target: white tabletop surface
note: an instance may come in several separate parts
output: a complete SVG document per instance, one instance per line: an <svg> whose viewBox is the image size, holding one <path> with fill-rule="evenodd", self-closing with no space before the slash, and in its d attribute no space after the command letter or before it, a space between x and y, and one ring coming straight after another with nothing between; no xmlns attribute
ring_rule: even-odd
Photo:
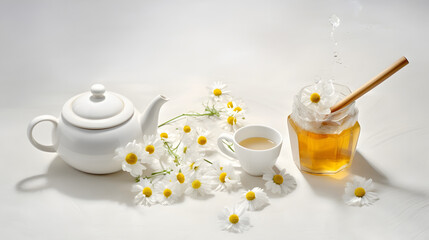
<svg viewBox="0 0 429 240"><path fill-rule="evenodd" d="M428 82L429 3L425 1L282 1L278 0L208 1L42 1L0 0L0 148L2 166L0 172L0 234L2 239L314 239L429 239L429 140ZM284 168L296 178L298 186L295 191L284 197L271 198L271 204L263 210L250 213L252 228L243 234L220 232L216 216L224 206L235 204L240 193L218 193L206 200L187 199L173 206L154 206L149 208L133 205L132 180L125 172L101 176L85 174L70 167L54 154L39 151L30 144L26 136L27 125L33 117L44 114L59 116L63 103L76 94L88 90L92 83L101 82L109 89L127 96L141 110L159 92L172 98L162 109L160 119L164 120L189 110L198 110L207 92L206 86L219 79L227 83L234 96L240 97L248 104L247 123L261 123L276 127L286 139L276 166ZM301 173L294 164L291 157L286 118L291 113L293 96L302 87L316 80L334 77L336 81L355 89L402 56L407 56L410 64L357 102L361 132L355 161L347 174L335 177L322 177ZM374 179L380 199L371 207L349 207L341 199L345 183L355 175ZM342 21L335 34L341 64L336 64L332 72L333 44L330 38L331 27L327 19L335 13ZM35 130L38 140L49 142L49 123ZM244 175L242 180L245 187L262 186L263 180Z"/></svg>

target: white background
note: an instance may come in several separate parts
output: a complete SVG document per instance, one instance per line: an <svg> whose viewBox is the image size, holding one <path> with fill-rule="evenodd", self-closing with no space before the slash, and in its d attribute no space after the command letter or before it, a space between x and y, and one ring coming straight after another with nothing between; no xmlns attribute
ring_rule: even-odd
<svg viewBox="0 0 429 240"><path fill-rule="evenodd" d="M429 90L428 77L429 3L422 1L282 1L278 0L156 1L42 1L0 0L0 150L2 166L0 170L0 233L2 239L259 239L429 239L429 167L428 140L429 136L427 103ZM34 148L26 138L26 126L33 117L43 114L59 115L65 101L76 94L88 90L92 83L104 83L107 89L126 95L141 111L158 92L172 98L161 110L161 121L189 110L199 110L201 102L207 94L206 86L217 80L226 82L234 96L241 97L248 105L247 123L262 123L277 128L286 139L277 166L285 169L297 179L298 188L285 197L271 198L271 204L262 211L249 214L253 228L246 233L238 235L220 231L217 222L217 215L223 207L237 202L240 193L218 193L206 200L187 199L173 206L140 207L133 204L130 189L133 180L124 172L101 176L85 174L71 168L54 154L42 152ZM362 128L355 160L350 170L335 177L322 177L300 173L291 159L286 120L292 109L293 96L302 87L316 80L334 77L336 81L355 89L403 55L409 59L410 64L357 102L360 112L359 121ZM341 199L345 183L355 175L374 179L380 198L374 206L358 208L346 206ZM330 38L331 27L327 19L334 13L342 20L336 36L341 64L336 64L333 71L333 44ZM34 132L40 141L49 142L50 124L43 124ZM247 187L262 186L262 180L243 174L243 184Z"/></svg>

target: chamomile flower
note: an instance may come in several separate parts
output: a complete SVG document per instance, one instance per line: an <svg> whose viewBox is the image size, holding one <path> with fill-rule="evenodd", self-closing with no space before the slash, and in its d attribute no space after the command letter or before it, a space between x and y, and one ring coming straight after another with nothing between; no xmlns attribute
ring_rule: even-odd
<svg viewBox="0 0 429 240"><path fill-rule="evenodd" d="M193 145L197 147L197 149L201 152L205 152L210 151L214 149L214 140L212 137L211 132L207 130L200 127L197 127L196 132L195 139L194 137Z"/></svg>
<svg viewBox="0 0 429 240"><path fill-rule="evenodd" d="M197 152L197 147L193 145L186 145L186 144L182 142L179 146L176 153L180 158L181 162L184 163L191 161L191 159L198 158L201 154Z"/></svg>
<svg viewBox="0 0 429 240"><path fill-rule="evenodd" d="M176 142L177 138L177 134L174 134L176 133L170 131L165 128L163 129L159 129L158 133L160 138L163 142L172 143Z"/></svg>
<svg viewBox="0 0 429 240"><path fill-rule="evenodd" d="M167 181L173 184L173 187L177 195L180 196L183 194L188 184L189 180L189 178L185 172L180 169L181 168L176 167L170 174L166 176L166 181Z"/></svg>
<svg viewBox="0 0 429 240"><path fill-rule="evenodd" d="M156 185L155 190L157 193L156 198L157 196L157 201L163 205L170 205L178 200L180 193L179 195L178 189L173 186L175 186L173 182L167 181L161 181Z"/></svg>
<svg viewBox="0 0 429 240"><path fill-rule="evenodd" d="M154 194L154 187L152 183L147 179L140 179L140 181L132 186L132 192L137 192L137 194L135 197L135 203L147 206L150 206L156 203L156 198Z"/></svg>
<svg viewBox="0 0 429 240"><path fill-rule="evenodd" d="M374 187L372 179L365 179L360 177L356 177L350 182L346 182L345 193L343 196L345 203L351 206L367 206L372 204L379 199L377 193L374 192Z"/></svg>
<svg viewBox="0 0 429 240"><path fill-rule="evenodd" d="M177 135L169 131L165 128L161 129L158 131L160 139L163 145L164 149L164 154L159 158L159 162L160 162L162 168L171 168L179 164L180 156L176 153L176 149L178 148L177 144L179 144L176 140Z"/></svg>
<svg viewBox="0 0 429 240"><path fill-rule="evenodd" d="M122 167L123 171L129 172L133 177L137 177L141 175L143 170L147 169L146 168L141 162L141 161L143 154L142 146L139 144L134 140L133 142L129 142L126 146L122 148L118 148L115 150L116 154L114 157L115 162L116 161L121 161L122 163Z"/></svg>
<svg viewBox="0 0 429 240"><path fill-rule="evenodd" d="M144 137L143 135L143 154L142 161L145 162L149 163L153 161L154 160L159 160L161 156L162 155L163 155L165 151L163 147L163 143L161 141L157 136L153 135L147 136L149 135L145 135Z"/></svg>
<svg viewBox="0 0 429 240"><path fill-rule="evenodd" d="M244 114L247 108L243 101L242 101L239 99L229 99L228 101L224 101L226 102L224 105L226 110L231 111L237 113Z"/></svg>
<svg viewBox="0 0 429 240"><path fill-rule="evenodd" d="M218 215L218 219L222 230L227 231L238 233L239 233L243 232L247 230L251 227L249 218L246 213L245 208L241 205L236 205L233 207L225 207L222 212Z"/></svg>
<svg viewBox="0 0 429 240"><path fill-rule="evenodd" d="M242 117L238 114L237 113L232 111L233 110L229 110L228 109L227 114L222 115L220 124L222 128L228 131L233 132L237 130L243 126L242 122L244 118L245 117Z"/></svg>
<svg viewBox="0 0 429 240"><path fill-rule="evenodd" d="M269 204L269 200L266 193L261 188L257 187L256 187L251 190L246 191L245 190L241 196L241 200L240 203L246 210L253 211L259 210L263 208L265 206Z"/></svg>
<svg viewBox="0 0 429 240"><path fill-rule="evenodd" d="M330 114L330 107L334 105L338 101L339 97L338 93L336 93L332 80L321 80L310 86L305 88L302 93L300 101L306 106L315 111L322 114Z"/></svg>
<svg viewBox="0 0 429 240"><path fill-rule="evenodd" d="M180 124L177 125L177 129L179 133L181 143L182 143L187 146L191 144L193 141L195 133L195 127L194 122L189 120L189 118L187 118L187 119L184 123Z"/></svg>
<svg viewBox="0 0 429 240"><path fill-rule="evenodd" d="M218 82L214 82L209 88L210 92L210 95L215 102L222 101L225 97L229 95L229 91L227 89L227 85L219 81Z"/></svg>
<svg viewBox="0 0 429 240"><path fill-rule="evenodd" d="M203 174L207 171L207 164L204 159L204 155L199 153L195 153L192 157L190 157L188 161L184 164L184 168L181 170L191 179L193 179L198 174L202 175Z"/></svg>
<svg viewBox="0 0 429 240"><path fill-rule="evenodd" d="M194 178L189 181L187 189L185 190L185 194L195 198L208 195L212 192L213 186L212 178L198 174L194 177Z"/></svg>
<svg viewBox="0 0 429 240"><path fill-rule="evenodd" d="M240 186L240 178L238 174L234 171L234 169L231 164L227 163L222 163L222 164L218 161L217 161L212 164L214 170L213 170L212 174L214 175L214 180L217 184L216 191L221 191L225 190L229 191L234 190L238 187Z"/></svg>
<svg viewBox="0 0 429 240"><path fill-rule="evenodd" d="M285 174L285 169L283 169L279 174L267 173L263 175L263 179L267 181L264 186L273 193L282 193L287 194L291 192L295 189L297 185L295 180L294 177L289 174Z"/></svg>

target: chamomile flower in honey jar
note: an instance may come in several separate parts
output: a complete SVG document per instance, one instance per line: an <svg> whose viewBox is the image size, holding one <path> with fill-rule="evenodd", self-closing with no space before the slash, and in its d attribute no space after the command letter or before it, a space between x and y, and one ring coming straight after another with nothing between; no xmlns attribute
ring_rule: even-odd
<svg viewBox="0 0 429 240"><path fill-rule="evenodd" d="M300 100L304 106L305 106L316 112L323 114L330 114L330 107L334 105L339 99L339 94L334 90L334 86L332 80L327 81L319 81L314 84L303 89L301 93Z"/></svg>

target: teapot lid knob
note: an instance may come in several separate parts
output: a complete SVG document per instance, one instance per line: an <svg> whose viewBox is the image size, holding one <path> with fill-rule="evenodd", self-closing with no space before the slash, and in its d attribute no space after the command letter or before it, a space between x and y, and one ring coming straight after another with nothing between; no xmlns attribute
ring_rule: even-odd
<svg viewBox="0 0 429 240"><path fill-rule="evenodd" d="M95 84L91 86L91 92L94 97L98 98L102 98L104 97L105 89L104 85L100 84Z"/></svg>

